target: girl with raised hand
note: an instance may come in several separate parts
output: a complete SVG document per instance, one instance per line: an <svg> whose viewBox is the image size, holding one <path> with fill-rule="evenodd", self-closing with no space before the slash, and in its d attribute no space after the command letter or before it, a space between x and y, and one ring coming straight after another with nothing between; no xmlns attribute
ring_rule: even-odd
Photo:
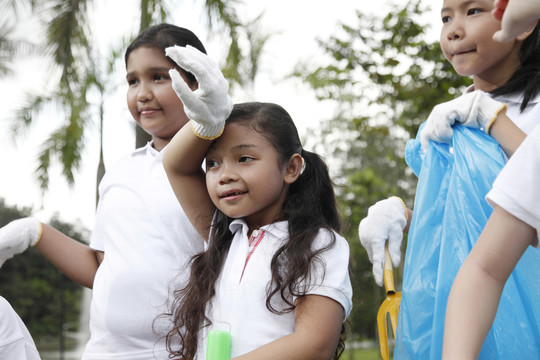
<svg viewBox="0 0 540 360"><path fill-rule="evenodd" d="M34 218L18 219L0 229L0 261L7 259L33 245L66 275L82 285L93 289L90 313L90 337L82 359L136 360L165 359L168 355L164 341L160 340L168 324L153 321L164 309L172 279L181 282L187 280L186 262L203 248L203 241L192 226L175 198L162 166L163 150L178 130L188 122L182 103L172 88L169 70L177 65L165 55L165 49L171 46L193 46L204 52L204 47L196 35L187 29L167 24L160 24L145 30L129 45L125 54L127 89L127 106L136 123L152 136L152 141L118 160L106 173L99 186L99 201L90 246L76 241ZM197 88L197 83L193 75L178 69L190 87Z"/></svg>
<svg viewBox="0 0 540 360"><path fill-rule="evenodd" d="M207 240L207 249L192 259L190 280L187 286L175 292L175 301L171 311L175 325L169 334L167 343L173 355L185 359L205 359L207 335L212 326L225 323L230 328L232 339L231 357L235 359L327 359L340 357L342 346L343 323L351 310L352 290L348 272L349 250L347 241L339 235L340 221L331 180L326 166L319 156L303 149L295 125L287 112L280 106L267 103L245 103L236 105L225 123L212 113L228 100L226 88L206 81L217 77L207 68L212 68L207 57L192 48L175 48L173 56L181 67L193 73L198 80L199 88L193 92L179 79L173 83L185 106L192 125L183 128L172 140L164 155L164 166L175 193L186 213L202 237Z"/></svg>

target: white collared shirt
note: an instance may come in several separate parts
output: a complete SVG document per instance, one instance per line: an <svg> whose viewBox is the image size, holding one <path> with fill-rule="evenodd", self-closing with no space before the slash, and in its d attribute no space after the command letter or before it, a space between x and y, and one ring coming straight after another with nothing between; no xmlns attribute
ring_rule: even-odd
<svg viewBox="0 0 540 360"><path fill-rule="evenodd" d="M537 124L540 124L540 94L530 100L522 113L520 109L523 98L523 93L506 94L501 96L493 97L497 101L506 103L508 105L507 116L524 132L528 134L535 128ZM467 88L465 92L469 92L474 91L474 85L472 85Z"/></svg>
<svg viewBox="0 0 540 360"><path fill-rule="evenodd" d="M492 188L486 196L487 201L493 206L497 205L504 209L512 215L536 229L537 233L537 237L532 246L538 247L538 235L540 231L540 187L537 182L540 178L540 125L538 125L527 137L507 163L495 180Z"/></svg>
<svg viewBox="0 0 540 360"><path fill-rule="evenodd" d="M288 222L282 221L261 227L258 231L265 231L264 237L252 254L244 270L247 256L250 252L247 223L238 219L231 222L230 229L234 236L225 264L216 284L216 293L207 310L210 319L221 329L225 327L230 329L232 338L231 357L242 355L270 342L294 332L294 311L279 316L269 311L266 306L266 288L271 279L270 263L274 254L285 242L289 235ZM335 246L319 255L324 262L324 270L317 261L313 263L311 283L304 282L300 284L308 289L307 294L323 295L333 299L342 305L344 312L344 321L348 316L352 307L352 289L348 272L349 260L349 246L346 239L335 233L336 241ZM321 228L312 248L318 249L326 245L331 239L331 233ZM211 329L206 329L199 335L198 360L205 359L207 333ZM282 309L285 305L277 294L272 303L277 310ZM289 301L294 302L292 295Z"/></svg>
<svg viewBox="0 0 540 360"><path fill-rule="evenodd" d="M100 199L90 246L105 253L104 259L97 271L94 283L90 314L90 326L91 336L82 359L133 360L164 359L168 356L164 342L154 332L153 326L162 331L168 330L169 324L164 321L153 322L157 316L166 311L165 307L173 281L186 281L189 271L186 262L196 253L203 250L203 241L187 218L174 194L162 164L163 149L160 153L152 147L152 142L120 159L105 175L99 186Z"/></svg>

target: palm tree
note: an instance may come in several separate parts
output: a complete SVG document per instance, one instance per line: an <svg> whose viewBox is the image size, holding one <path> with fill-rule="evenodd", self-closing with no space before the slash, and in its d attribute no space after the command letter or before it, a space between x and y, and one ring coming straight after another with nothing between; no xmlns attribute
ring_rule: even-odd
<svg viewBox="0 0 540 360"><path fill-rule="evenodd" d="M98 108L99 122L103 122L103 106L106 93L104 86L111 74L106 71L98 71L101 66L89 41L91 32L88 26L87 9L93 0L29 0L33 10L46 24L47 39L44 53L52 59L53 68L50 72L58 77L57 90L48 96L34 95L28 97L26 105L18 110L15 117L14 131L19 131L31 125L45 106L56 105L65 118L64 125L57 129L43 142L38 158L38 167L36 172L41 189L45 193L49 180L49 168L52 162L57 160L61 163L63 175L71 186L74 182L74 171L79 168L84 147L84 138L94 121L91 114L92 107L87 98L88 91L97 91L101 98ZM232 83L240 83L242 79L238 65L243 57L238 41L241 26L233 6L236 2L223 0L205 0L205 7L211 30L219 26L229 32L231 42L224 73ZM169 14L164 0L140 0L140 30L144 30L152 24L164 21ZM136 138L136 147L144 145L148 139L145 132L138 130ZM111 65L121 52L113 52L106 61ZM98 184L104 171L102 155L98 172ZM19 0L11 3L24 3ZM0 56L0 69L3 63Z"/></svg>
<svg viewBox="0 0 540 360"><path fill-rule="evenodd" d="M0 4L0 13L4 14L4 18L0 18L0 78L4 78L13 74L13 71L11 67L13 59L17 56L21 55L25 55L35 50L35 45L25 40L13 38L13 34L14 27L8 23L8 18L19 13L21 4L14 2L5 2Z"/></svg>
<svg viewBox="0 0 540 360"><path fill-rule="evenodd" d="M65 114L65 125L55 131L43 142L39 157L39 164L36 171L42 190L46 190L49 181L48 170L52 160L56 158L62 163L63 173L69 183L73 184L74 180L73 171L79 167L82 154L84 133L89 124L89 106L86 95L92 83L92 77L88 70L93 68L89 61L92 50L89 44L89 31L87 26L86 9L87 4L86 0L44 0L31 2L32 8L35 12L39 12L41 19L47 22L46 33L47 46L42 51L53 60L50 73L58 77L57 90L48 96L38 95L30 95L27 100L27 104L17 111L14 129L18 131L32 124L37 114L46 106L52 104L58 105L58 110Z"/></svg>

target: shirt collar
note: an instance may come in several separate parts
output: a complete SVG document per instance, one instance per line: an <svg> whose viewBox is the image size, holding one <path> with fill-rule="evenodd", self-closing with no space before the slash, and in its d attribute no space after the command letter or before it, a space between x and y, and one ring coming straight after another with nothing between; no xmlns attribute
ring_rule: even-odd
<svg viewBox="0 0 540 360"><path fill-rule="evenodd" d="M287 238L289 234L288 229L288 221L279 221L261 227L259 230L264 230L268 233L277 238L283 239ZM249 228L245 220L241 219L234 219L229 226L229 230L234 234L239 231L241 231L241 233L244 238L248 238L248 234Z"/></svg>
<svg viewBox="0 0 540 360"><path fill-rule="evenodd" d="M163 153L163 151L159 152L153 147L153 141L149 141L145 146L135 149L132 154L134 155L137 154L142 154L147 152L155 156L161 153Z"/></svg>
<svg viewBox="0 0 540 360"><path fill-rule="evenodd" d="M502 95L494 97L497 100L501 102L510 103L515 103L520 104L523 102L523 98L524 96L523 92L518 91L518 92L507 94ZM539 95L534 98L529 100L529 104L533 104L539 102L540 102L540 95ZM464 93L468 93L474 91L475 91L474 84L468 86L465 91Z"/></svg>

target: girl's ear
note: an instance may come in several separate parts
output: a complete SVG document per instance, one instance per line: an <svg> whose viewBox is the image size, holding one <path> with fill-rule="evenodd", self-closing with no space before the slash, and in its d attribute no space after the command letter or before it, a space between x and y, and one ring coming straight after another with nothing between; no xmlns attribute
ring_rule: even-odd
<svg viewBox="0 0 540 360"><path fill-rule="evenodd" d="M531 27L530 29L516 37L516 40L519 41L523 41L529 37L527 36L530 36L534 30L537 24L537 22L535 22Z"/></svg>
<svg viewBox="0 0 540 360"><path fill-rule="evenodd" d="M297 180L301 173L304 162L304 160L300 154L296 153L290 157L288 164L285 169L284 180L285 184L291 184Z"/></svg>

